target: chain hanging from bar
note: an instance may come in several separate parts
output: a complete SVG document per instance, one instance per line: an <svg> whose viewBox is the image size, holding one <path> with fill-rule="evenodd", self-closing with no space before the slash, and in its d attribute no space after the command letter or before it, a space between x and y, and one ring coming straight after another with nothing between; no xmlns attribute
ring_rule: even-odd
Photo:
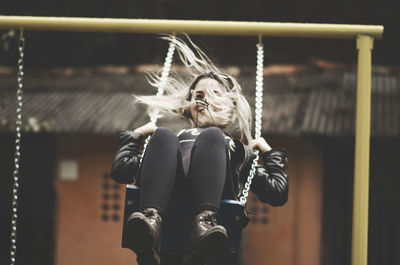
<svg viewBox="0 0 400 265"><path fill-rule="evenodd" d="M16 130L15 151L14 162L13 181L14 179L13 188L12 206L11 229L11 237L10 264L14 265L16 261L16 252L17 230L17 219L18 217L17 212L18 192L19 182L18 184L19 176L20 148L21 144L21 137L22 115L22 102L23 74L24 76L23 70L24 48L25 44L25 40L22 36L19 41L18 47L19 57L18 61L17 92L17 98L16 113L17 117L16 122Z"/></svg>
<svg viewBox="0 0 400 265"><path fill-rule="evenodd" d="M264 55L263 44L261 42L257 44L257 58L256 81L255 106L255 139L261 137L262 121L263 96L263 67ZM255 150L255 157L251 166L251 170L250 171L241 196L240 195L239 199L241 203L246 203L251 184L255 174L256 166L258 162L259 156L259 150Z"/></svg>
<svg viewBox="0 0 400 265"><path fill-rule="evenodd" d="M165 59L161 76L160 84L156 95L160 96L164 94L164 88L167 81L168 75L169 77L170 70L175 49L175 44L172 43L174 42L170 42L166 58ZM150 118L151 122L155 124L156 124L157 120L158 112L155 112ZM151 136L148 136L145 141L144 146L144 148L142 154L143 154L144 154ZM142 162L143 156L143 155L142 155L140 159L140 163Z"/></svg>

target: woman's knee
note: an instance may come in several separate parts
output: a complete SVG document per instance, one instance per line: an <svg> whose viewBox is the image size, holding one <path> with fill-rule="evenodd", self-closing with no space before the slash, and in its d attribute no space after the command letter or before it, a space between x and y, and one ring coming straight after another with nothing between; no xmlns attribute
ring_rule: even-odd
<svg viewBox="0 0 400 265"><path fill-rule="evenodd" d="M153 135L153 136L160 137L175 137L175 135L169 128L163 127L158 127L155 131Z"/></svg>
<svg viewBox="0 0 400 265"><path fill-rule="evenodd" d="M225 138L223 133L222 130L216 127L210 127L201 132L196 141L197 142L202 141L200 142L205 142L208 144L212 144L221 145L225 146L226 144Z"/></svg>
<svg viewBox="0 0 400 265"><path fill-rule="evenodd" d="M151 136L149 144L151 143L152 145L155 144L160 147L165 145L170 146L178 146L179 142L178 139L174 133L168 128L162 127L158 127L152 136Z"/></svg>

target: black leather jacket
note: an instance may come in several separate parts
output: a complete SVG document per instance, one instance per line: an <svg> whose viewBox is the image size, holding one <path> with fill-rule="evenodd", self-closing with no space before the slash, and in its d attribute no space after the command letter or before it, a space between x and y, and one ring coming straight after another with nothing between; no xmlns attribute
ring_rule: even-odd
<svg viewBox="0 0 400 265"><path fill-rule="evenodd" d="M274 206L279 206L285 204L288 198L288 177L286 171L287 163L286 152L282 149L273 149L260 155L264 165L260 165L256 166L255 176L252 181L250 188L258 197L261 202L266 202ZM140 162L140 155L139 148L143 141L142 135L133 131L126 130L118 132L119 143L117 147L115 158L111 170L111 176L116 182L128 184L133 182L138 171ZM243 144L238 140L234 140L235 144L235 148L231 153L231 167L236 194L242 191L246 182L254 156L250 148Z"/></svg>

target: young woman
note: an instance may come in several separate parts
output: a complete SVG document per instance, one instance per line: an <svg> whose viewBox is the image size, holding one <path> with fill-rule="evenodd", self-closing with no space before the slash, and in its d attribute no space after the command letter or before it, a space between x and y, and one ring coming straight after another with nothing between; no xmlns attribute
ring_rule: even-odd
<svg viewBox="0 0 400 265"><path fill-rule="evenodd" d="M288 177L285 170L287 164L285 150L271 148L264 138L252 139L250 131L251 125L251 111L248 103L242 94L240 86L233 77L219 70L202 51L188 39L192 49L181 39L170 37L164 38L174 43L181 59L189 75L185 78L172 74L165 82L161 82L161 77L157 75L150 75L150 82L154 87L163 86L166 94L162 96L137 96L138 101L147 105L150 117L156 115L160 116L164 113L173 113L189 121L192 128L183 129L176 134L166 128L158 128L151 122L131 131L119 132L119 142L111 174L112 178L119 183L130 183L134 181L141 188L140 197L140 212L133 213L126 222L125 231L130 247L137 255L139 265L160 265L160 240L162 221L167 212L172 192L183 192L191 202L193 219L191 226L191 247L188 255L183 260L183 264L204 264L216 258L225 250L227 243L227 234L225 228L217 224L216 217L221 199L237 200L249 173L255 148L260 151L263 164L256 167L256 172L250 189L259 197L260 201L269 203L274 206L283 205L288 199ZM147 147L141 165L139 149L148 135L152 135ZM226 131L236 131L241 139L233 139Z"/></svg>

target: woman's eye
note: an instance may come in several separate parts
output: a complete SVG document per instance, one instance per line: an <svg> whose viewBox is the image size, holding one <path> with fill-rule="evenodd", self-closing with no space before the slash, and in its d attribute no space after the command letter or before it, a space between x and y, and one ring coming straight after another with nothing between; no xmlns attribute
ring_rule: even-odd
<svg viewBox="0 0 400 265"><path fill-rule="evenodd" d="M215 90L213 91L216 95L220 95L221 94L220 91Z"/></svg>

